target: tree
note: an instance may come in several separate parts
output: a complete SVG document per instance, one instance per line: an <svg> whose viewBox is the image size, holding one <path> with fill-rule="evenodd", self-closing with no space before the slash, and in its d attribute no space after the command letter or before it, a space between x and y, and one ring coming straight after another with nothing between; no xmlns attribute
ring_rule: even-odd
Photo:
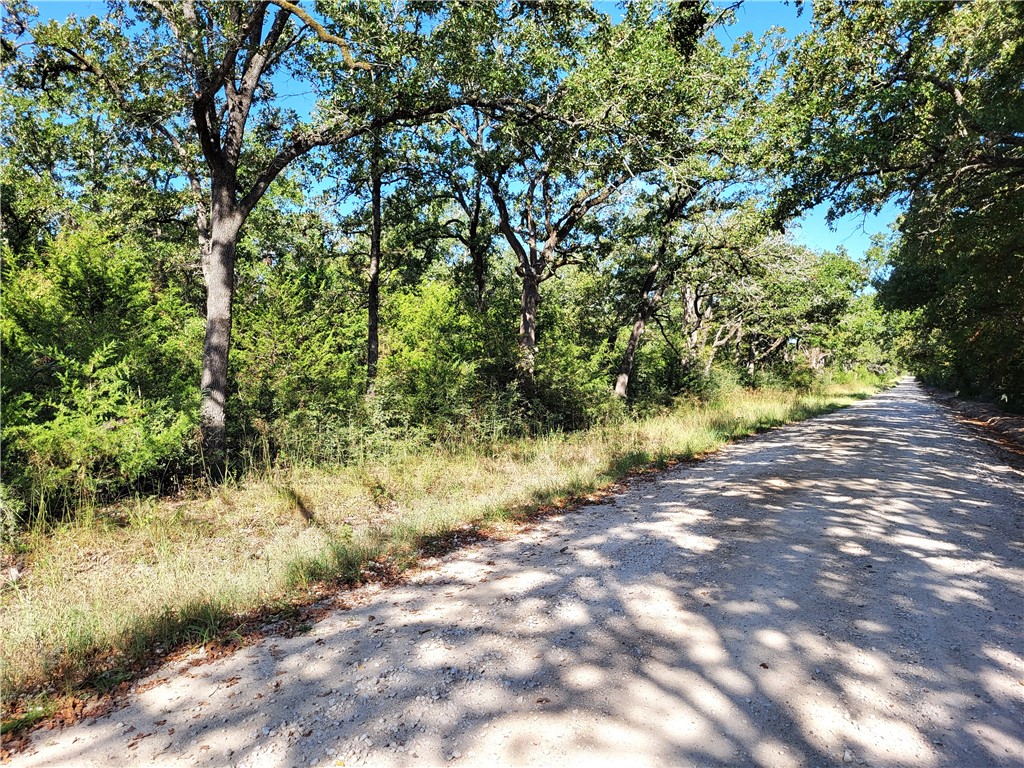
<svg viewBox="0 0 1024 768"><path fill-rule="evenodd" d="M482 313L486 310L489 272L495 237L497 233L494 212L488 205L486 181L479 162L479 155L472 152L471 147L483 146L484 134L491 121L477 110L467 114L468 125L463 129L474 137L468 144L460 140L459 131L446 130L444 125L426 126L417 139L424 155L433 159L432 163L422 162L421 167L434 195L451 203L452 213L443 220L442 225L449 239L459 243L464 250L470 270L469 279L477 312Z"/></svg>
<svg viewBox="0 0 1024 768"><path fill-rule="evenodd" d="M190 189L206 291L206 329L201 380L204 444L216 455L223 449L237 247L243 225L274 182L297 159L319 147L337 145L390 125L423 120L451 108L463 99L452 83L437 76L444 45L426 51L428 36L443 37L446 23L463 24L465 13L383 3L373 8L409 47L397 59L380 57L376 32L382 24L360 26L360 15L345 3L324 3L322 21L289 0L254 2L113 3L108 16L40 24L30 28L33 56L22 58L14 82L21 88L83 89L96 106L129 131L142 154L173 167ZM377 68L406 66L413 59L431 64L398 78L409 86L382 107L362 98L364 89L357 75ZM305 84L319 98L305 116L278 98L275 81L286 75Z"/></svg>
<svg viewBox="0 0 1024 768"><path fill-rule="evenodd" d="M1021 92L1024 53L1019 46L1024 25L1024 12L1018 4L989 1L932 3L833 0L815 5L813 31L797 39L788 66L779 116L793 127L784 137L792 155L784 160L792 179L779 200L782 214L827 200L833 215L878 206L893 197L902 202L918 202L954 184L967 185L964 201L982 202L973 186L989 177L1015 178L1024 170L1024 96Z"/></svg>
<svg viewBox="0 0 1024 768"><path fill-rule="evenodd" d="M734 207L754 190L764 138L758 130L761 113L768 109L767 88L775 75L765 56L768 46L743 36L728 54L712 32L720 25L732 21L731 8L713 15L711 7L696 3L676 6L663 16L656 17L651 38L645 43L660 74L654 76L661 83L660 109L647 109L648 132L656 138L653 164L642 176L647 192L641 196L641 205L618 238L644 243L625 266L638 284L630 331L615 375L614 395L626 397L636 353L646 328L678 276L704 257L721 256L722 243L695 235L710 212ZM706 308L699 293L691 289L688 295L690 317L696 323Z"/></svg>
<svg viewBox="0 0 1024 768"><path fill-rule="evenodd" d="M418 130L393 129L376 131L349 143L343 150L332 153L330 174L339 176L337 192L326 196L334 211L335 231L344 237L344 253L364 276L360 292L364 300L366 315L365 353L366 393L372 393L380 358L382 329L381 310L386 282L406 284L414 283L428 266L442 256L443 242L454 236L445 219L445 206L452 194L438 187L438 175L433 169L444 165L425 150ZM421 127L429 132L431 125Z"/></svg>
<svg viewBox="0 0 1024 768"><path fill-rule="evenodd" d="M629 223L651 229L653 224L653 243L645 242L644 233L636 233L632 236L641 241L641 250L651 249L650 253L640 253L640 260L646 267L639 287L634 294L639 296L635 307L633 321L616 372L613 394L621 399L626 397L637 351L646 327L656 312L673 280L681 259L686 258L680 251L678 242L673 241L688 205L696 195L696 191L688 194L677 188L669 193L660 206L655 205L647 216L638 216Z"/></svg>
<svg viewBox="0 0 1024 768"><path fill-rule="evenodd" d="M538 340L537 312L542 284L568 264L579 263L598 226L594 218L624 187L656 165L678 105L681 55L674 47L673 33L683 36L688 46L704 31L704 21L688 30L673 28L670 17L651 4L630 5L623 20L616 25L586 7L554 19L539 17L517 21L501 31L500 44L528 61L516 89L530 95L536 113L528 122L488 119L469 113L451 118L451 126L462 135L485 182L494 207L498 230L516 257L521 284L519 378L525 391L533 390Z"/></svg>
<svg viewBox="0 0 1024 768"><path fill-rule="evenodd" d="M777 134L790 153L781 162L790 182L777 199L780 220L805 207L827 199L833 216L855 210L872 210L892 199L906 208L899 225L901 239L892 252L892 271L879 295L892 308L919 310L921 344L935 338L945 350L940 365L919 367L918 371L950 385L992 394L1023 405L1024 346L1012 330L1024 313L1024 269L1020 201L1024 187L1024 11L1020 4L989 1L936 3L835 1L815 4L813 31L799 39L788 67L779 116L789 121Z"/></svg>

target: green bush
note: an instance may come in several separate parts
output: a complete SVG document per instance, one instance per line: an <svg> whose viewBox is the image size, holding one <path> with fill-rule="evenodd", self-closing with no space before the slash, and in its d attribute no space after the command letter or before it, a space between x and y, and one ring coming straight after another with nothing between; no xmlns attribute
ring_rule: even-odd
<svg viewBox="0 0 1024 768"><path fill-rule="evenodd" d="M325 259L287 257L268 263L263 261L245 265L237 294L230 372L232 385L229 424L231 441L237 451L259 466L278 460L288 463L330 463L345 459L351 440L347 429L358 417L365 386L366 312L354 300L355 292L338 266Z"/></svg>
<svg viewBox="0 0 1024 768"><path fill-rule="evenodd" d="M607 342L609 332L605 293L608 282L595 272L578 268L566 268L558 278L542 284L542 300L538 312L538 350L536 360L536 385L532 413L533 428L538 431L583 429L605 418L609 415L614 366L619 361Z"/></svg>
<svg viewBox="0 0 1024 768"><path fill-rule="evenodd" d="M385 329L383 350L376 390L386 413L406 426L423 424L431 433L439 434L468 422L480 393L477 365L482 355L482 345L472 316L459 308L455 289L449 284L431 281L420 285L418 290L404 292L391 299L387 316L391 324Z"/></svg>
<svg viewBox="0 0 1024 768"><path fill-rule="evenodd" d="M59 356L55 358L60 372L53 398L40 403L48 418L4 426L11 456L19 458L18 465L9 476L28 497L30 509L37 513L78 508L127 487L183 459L196 432L195 410L181 411L168 399L143 398L132 384L127 360L115 360L115 346L111 344L95 352L85 364ZM32 406L23 400L26 416Z"/></svg>
<svg viewBox="0 0 1024 768"><path fill-rule="evenodd" d="M77 228L68 228L38 255L22 263L5 253L2 322L3 457L5 485L27 505L28 514L62 513L200 460L199 453L189 448L195 432L197 408L196 386L203 322L171 289L161 286L152 273L160 243L141 243L86 216Z"/></svg>

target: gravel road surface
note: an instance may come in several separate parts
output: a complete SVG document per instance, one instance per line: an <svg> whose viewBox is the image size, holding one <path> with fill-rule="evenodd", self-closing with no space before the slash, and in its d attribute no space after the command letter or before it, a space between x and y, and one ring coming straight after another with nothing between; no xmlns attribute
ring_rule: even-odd
<svg viewBox="0 0 1024 768"><path fill-rule="evenodd" d="M57 731L40 731L15 766L233 765L238 766L356 765L617 766L1023 766L1024 756L1024 478L907 382L853 407L733 445L703 463L673 468L605 503L547 519L512 540L478 543L432 562L397 588L366 587L352 596L358 607L334 613L297 638L271 637L205 665L169 664L140 686L122 710Z"/></svg>

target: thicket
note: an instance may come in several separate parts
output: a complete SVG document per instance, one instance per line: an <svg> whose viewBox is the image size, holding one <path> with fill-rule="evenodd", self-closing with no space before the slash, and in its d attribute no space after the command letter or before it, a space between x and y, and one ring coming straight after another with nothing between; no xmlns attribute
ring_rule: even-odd
<svg viewBox="0 0 1024 768"><path fill-rule="evenodd" d="M195 461L196 399L194 393L202 321L175 290L161 287L153 266L162 244L108 226L85 215L72 227L65 227L36 253L16 253L5 242L2 285L3 311L0 327L3 374L3 480L6 489L4 503L26 515L66 512L124 490L137 482L158 483L161 475L175 475Z"/></svg>
<svg viewBox="0 0 1024 768"><path fill-rule="evenodd" d="M868 288L868 271L844 253L813 253L769 229L766 187L779 108L771 97L780 71L771 40L742 39L728 51L714 33L730 17L701 4L634 4L615 22L587 4L528 7L504 3L324 6L316 26L275 4L203 4L204 12L186 20L176 6L115 4L107 17L35 25L29 5L15 2L5 23L13 46L4 49L2 311L3 507L8 524L66 516L124 493L168 492L193 479L284 466L340 465L439 440L487 443L518 436L570 431L711 396L732 386L786 385L807 390L827 374L895 366L892 326ZM304 115L285 102L299 82L316 94Z"/></svg>
<svg viewBox="0 0 1024 768"><path fill-rule="evenodd" d="M518 303L510 260L499 256L492 262L487 303L478 308L460 269L464 255L454 248L412 282L390 275L382 290L380 364L369 394L365 374L366 313L361 275L350 254L325 252L322 246L300 241L248 261L242 269L232 363L231 470L238 473L271 467L342 465L435 441L488 443L529 434L574 430L669 405L678 397L702 398L735 384L809 386L825 372L824 359L847 371L883 360L878 349L884 328L869 296L856 296L864 278L852 261L800 252L807 272L789 276L777 311L748 330L750 340L786 337L777 352L750 366L743 338L719 353L710 368L695 371L682 350L694 351L682 308L667 299L635 362L637 374L627 404L611 392L628 324L612 302L615 274L575 267L545 284L537 320L541 331L534 390L524 394L516 374ZM196 398L203 321L185 283L167 267L159 244L136 231L106 227L83 213L30 256L6 248L3 277L3 447L5 507L24 520L40 515L67 515L125 492L167 492L204 471ZM849 274L824 307L820 272L832 258ZM754 291L749 312L763 311L762 295ZM739 300L724 288L715 301Z"/></svg>

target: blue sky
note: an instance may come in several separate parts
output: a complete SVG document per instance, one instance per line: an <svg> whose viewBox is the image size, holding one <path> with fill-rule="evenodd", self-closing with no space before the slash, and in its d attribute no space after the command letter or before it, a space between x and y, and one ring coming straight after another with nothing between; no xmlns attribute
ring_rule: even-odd
<svg viewBox="0 0 1024 768"><path fill-rule="evenodd" d="M32 3L40 11L40 19L63 19L72 13L81 16L104 13L107 4L99 0L62 0L58 2L47 0L41 1L37 0Z"/></svg>
<svg viewBox="0 0 1024 768"><path fill-rule="evenodd" d="M818 250L833 250L842 245L854 258L860 258L870 245L872 235L886 232L900 211L895 205L886 205L878 215L855 214L838 219L831 229L825 219L827 207L823 205L810 211L790 226L790 232L796 241ZM798 15L795 5L777 0L746 0L736 12L737 24L722 33L725 37L722 42L729 42L729 36L737 37L749 31L758 37L774 25L783 28L790 37L799 34L809 29L811 13L809 1L805 6L803 13ZM46 1L36 3L42 19L52 18L63 19L71 13L81 16L104 13L106 4L99 0L64 1L60 2ZM617 3L610 0L597 0L596 4L603 10L611 12Z"/></svg>

